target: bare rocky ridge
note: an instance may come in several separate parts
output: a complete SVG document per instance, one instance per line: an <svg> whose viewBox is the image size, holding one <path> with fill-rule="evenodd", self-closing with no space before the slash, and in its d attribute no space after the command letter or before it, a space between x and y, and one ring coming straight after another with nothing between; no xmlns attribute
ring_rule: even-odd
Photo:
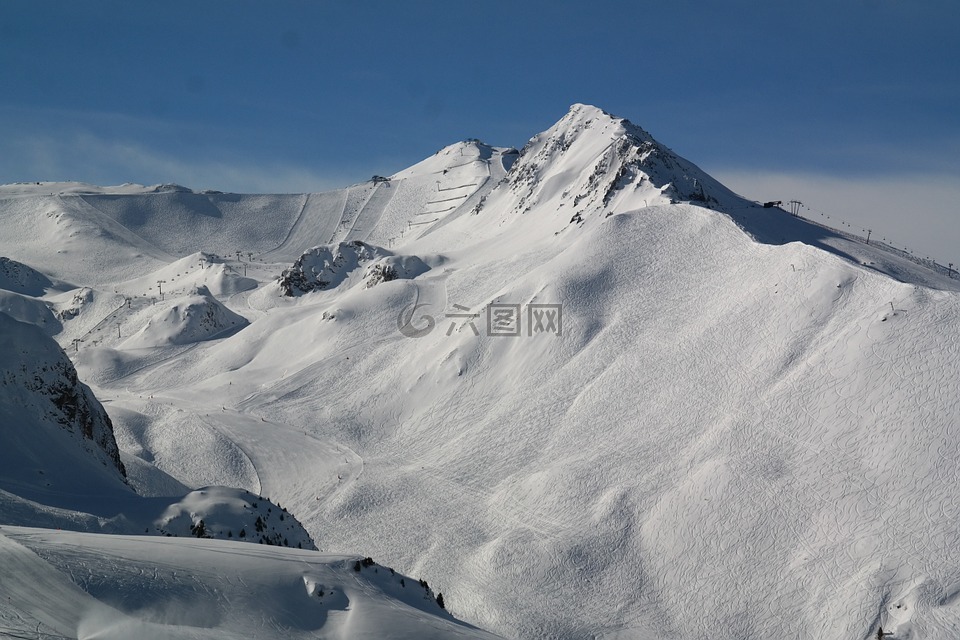
<svg viewBox="0 0 960 640"><path fill-rule="evenodd" d="M356 240L351 242L342 242L335 245L322 245L307 250L291 267L284 270L277 281L284 296L295 297L314 291L336 288L352 274L365 266L364 281L367 288L392 280L413 278L427 271L429 267L417 256L398 256L383 248Z"/></svg>

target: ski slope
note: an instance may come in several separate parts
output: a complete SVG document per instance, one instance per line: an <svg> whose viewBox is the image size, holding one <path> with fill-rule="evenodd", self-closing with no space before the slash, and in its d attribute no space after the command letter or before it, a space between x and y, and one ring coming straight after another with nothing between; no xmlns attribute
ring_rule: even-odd
<svg viewBox="0 0 960 640"><path fill-rule="evenodd" d="M0 253L53 279L91 288L74 303L70 291L33 287L31 299L75 312L55 335L109 412L135 486L144 494L168 486L228 485L259 493L291 511L325 554L364 554L430 582L456 617L509 638L678 638L875 637L879 625L894 638L955 638L960 628L958 543L960 408L955 381L960 373L960 295L957 281L887 249L743 199L624 119L576 104L565 117L516 154L473 141L458 143L387 179L308 196L238 196L126 187L127 194L83 186L81 197L132 235L80 210L65 211L48 193L82 187L27 185L0 188L0 223L16 232L0 240ZM356 240L423 261L414 278L370 281L364 263L341 260L332 286L287 297L275 278L312 247ZM186 316L167 312L197 302L198 286L241 323L225 333L196 332ZM85 232L40 244L21 220L46 212ZM489 335L488 305L519 305L521 336ZM2 534L50 563L53 533L7 529ZM329 609L329 636L360 637L359 616ZM562 330L534 332L537 305L562 305ZM316 614L251 608L267 626ZM210 637L234 637L234 614L224 614ZM102 560L61 558L51 566L119 562L105 549ZM188 552L201 559L228 542L200 541ZM147 305L157 280L170 280L168 299ZM230 239L209 257L209 231ZM301 555L281 549L263 563ZM161 552L137 547L148 565ZM124 545L163 545L165 540L124 541ZM70 264L57 252L62 244L74 251ZM106 336L118 320L125 337ZM269 204L280 212L262 225ZM289 635L319 629L313 621Z"/></svg>

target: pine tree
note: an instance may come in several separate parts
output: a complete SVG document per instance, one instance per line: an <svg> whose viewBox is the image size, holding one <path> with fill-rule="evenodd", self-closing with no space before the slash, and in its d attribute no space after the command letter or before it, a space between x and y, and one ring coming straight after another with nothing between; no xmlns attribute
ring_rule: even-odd
<svg viewBox="0 0 960 640"><path fill-rule="evenodd" d="M438 593L437 598L436 596L436 601L438 605L441 609L445 609L445 605L444 600L442 593Z"/></svg>

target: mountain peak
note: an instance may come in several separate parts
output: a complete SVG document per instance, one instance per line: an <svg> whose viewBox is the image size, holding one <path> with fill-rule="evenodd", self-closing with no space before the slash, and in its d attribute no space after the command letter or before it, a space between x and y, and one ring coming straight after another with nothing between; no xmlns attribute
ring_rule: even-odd
<svg viewBox="0 0 960 640"><path fill-rule="evenodd" d="M596 117L605 116L613 118L615 117L604 110L596 106L583 103L573 103L568 110L568 115L574 114L579 115L585 115L589 117Z"/></svg>
<svg viewBox="0 0 960 640"><path fill-rule="evenodd" d="M475 138L468 138L442 148L431 156L412 166L391 176L391 179L395 180L432 174L443 174L453 169L466 166L475 163L485 163L494 156L507 150L491 146Z"/></svg>
<svg viewBox="0 0 960 640"><path fill-rule="evenodd" d="M581 103L574 103L569 108L567 114L556 124L567 123L581 123L586 126L596 128L596 125L622 128L624 132L619 132L614 128L608 129L612 133L628 133L635 136L650 138L649 134L643 129L626 118L613 114L597 106Z"/></svg>
<svg viewBox="0 0 960 640"><path fill-rule="evenodd" d="M575 103L555 125L530 139L502 185L484 206L507 200L507 208L523 214L537 205L551 203L546 209L561 212L572 222L581 223L589 216L602 210L605 215L661 204L689 201L711 206L724 202L735 196L714 179L658 142L641 127L592 105Z"/></svg>

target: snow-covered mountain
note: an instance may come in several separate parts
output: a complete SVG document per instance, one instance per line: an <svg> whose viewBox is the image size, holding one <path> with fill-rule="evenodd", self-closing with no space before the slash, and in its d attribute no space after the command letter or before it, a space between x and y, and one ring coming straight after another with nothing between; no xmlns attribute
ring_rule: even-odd
<svg viewBox="0 0 960 640"><path fill-rule="evenodd" d="M706 205L737 202L736 197L713 179L654 140L647 132L628 121L586 105L576 104L555 126L531 139L521 152L517 163L493 198L508 199L512 211L524 213L536 207L555 209L569 215L571 221L582 222L590 213L602 211L609 215L613 212L681 201L697 202Z"/></svg>
<svg viewBox="0 0 960 640"><path fill-rule="evenodd" d="M82 534L3 529L1 540L28 568L37 556L57 589L73 589L61 577L80 564L99 567L97 577L75 587L109 605L119 583L140 595L147 588L120 571L123 554L141 554L140 569L162 564L179 542L197 570L197 590L229 592L269 563L307 592L347 593L349 601L308 612L277 605L268 618L280 628L358 638L361 619L383 637L425 637L412 618L446 636L481 634L427 608L410 611L405 588L356 576L346 555L370 556L433 585L453 615L509 638L875 637L879 626L893 638L952 638L960 625L956 463L960 445L958 281L892 250L743 199L627 121L586 105L574 105L560 121L518 151L466 139L399 173L324 194L239 195L166 187L25 184L0 187L0 253L38 275L0 280L17 300L0 299L21 320L53 317L28 340L54 335L108 411L135 500L113 502L112 512L30 510L12 497L0 506L0 523L80 530L162 534L122 539L125 551L112 552L108 536L96 537L85 556L55 551ZM203 503L204 531L233 534L252 514L253 495L270 497L269 515L291 514L325 556L271 548L228 570L237 542L193 540ZM177 633L229 638L247 617L226 607L212 627L188 614ZM116 609L146 624L157 621L133 605Z"/></svg>

